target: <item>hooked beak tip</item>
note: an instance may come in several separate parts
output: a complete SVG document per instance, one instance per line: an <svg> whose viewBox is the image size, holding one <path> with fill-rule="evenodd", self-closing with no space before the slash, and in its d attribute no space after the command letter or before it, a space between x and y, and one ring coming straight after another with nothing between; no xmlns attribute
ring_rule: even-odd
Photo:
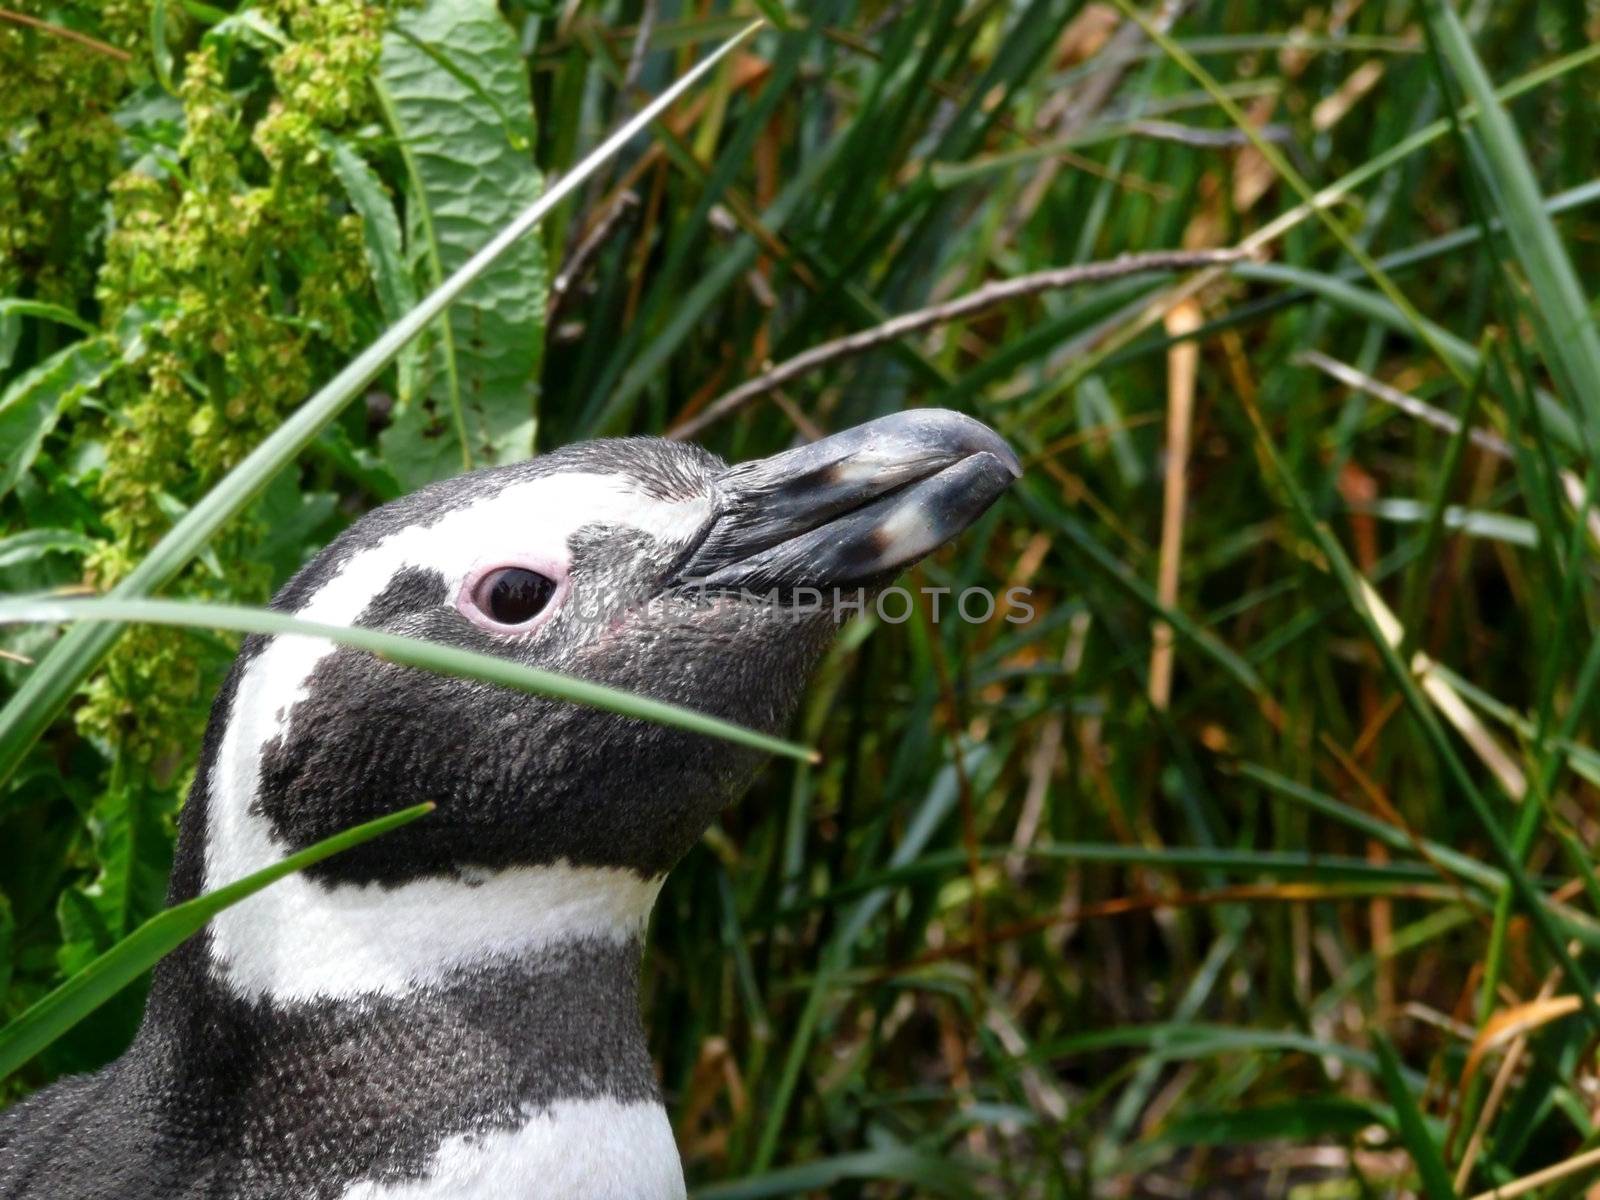
<svg viewBox="0 0 1600 1200"><path fill-rule="evenodd" d="M950 410L920 409L893 414L766 459L735 465L718 480L723 512L687 567L694 577L709 584L760 588L872 583L896 574L963 532L1022 474L1021 462L1006 440L978 420Z"/></svg>

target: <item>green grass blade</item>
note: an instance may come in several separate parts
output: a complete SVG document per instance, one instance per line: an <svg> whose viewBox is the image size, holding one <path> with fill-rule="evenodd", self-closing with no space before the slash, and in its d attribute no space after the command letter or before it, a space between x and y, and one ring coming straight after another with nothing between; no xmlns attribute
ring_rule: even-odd
<svg viewBox="0 0 1600 1200"><path fill-rule="evenodd" d="M114 591L121 599L146 595L165 585L201 551L210 538L254 499L280 469L286 465L414 339L497 260L677 98L754 31L754 24L716 49L597 147L404 317L341 370L185 514ZM83 624L68 632L0 711L0 783L12 775L30 746L66 704L75 688L99 663L121 632L117 623Z"/></svg>
<svg viewBox="0 0 1600 1200"><path fill-rule="evenodd" d="M169 600L126 600L118 597L70 599L37 597L0 601L0 623L74 621L151 623L272 635L297 635L321 638L372 653L384 659L437 672L473 678L703 734L803 761L814 761L817 755L807 748L697 712L602 685L522 665L495 656L373 630L305 621L267 609Z"/></svg>
<svg viewBox="0 0 1600 1200"><path fill-rule="evenodd" d="M1132 846L1109 843L1037 843L1021 851L1009 846L980 846L975 853L966 849L942 850L862 874L825 893L806 898L780 917L928 879L938 879L964 866L973 856L983 863L1014 857L1108 866L1138 866L1239 875L1276 882L1290 880L1376 889L1434 884L1440 879L1435 868L1415 861L1376 863L1354 856L1285 850L1246 850Z"/></svg>
<svg viewBox="0 0 1600 1200"><path fill-rule="evenodd" d="M1374 1074L1379 1066L1374 1056L1356 1047L1318 1037L1292 1029L1263 1029L1195 1022L1159 1022L1088 1031L1033 1045L1025 1055L1029 1060L1046 1061L1086 1055L1109 1048L1120 1047L1139 1049L1163 1061L1186 1061L1221 1055L1256 1053L1284 1053L1333 1058Z"/></svg>
<svg viewBox="0 0 1600 1200"><path fill-rule="evenodd" d="M1402 594L1400 618L1405 639L1401 652L1408 653L1416 649L1417 633L1421 625L1428 575L1436 563L1436 556L1444 536L1449 499L1475 423L1480 400L1487 381L1488 353L1492 346L1492 335L1487 335L1478 349L1479 362L1457 419L1457 430L1448 440L1440 468L1434 482L1434 492L1427 506L1420 552L1415 566L1406 581Z"/></svg>
<svg viewBox="0 0 1600 1200"><path fill-rule="evenodd" d="M1539 938L1579 991L1585 1016L1593 1028L1600 1030L1600 1004L1596 1003L1587 972L1579 966L1556 927L1545 897L1534 887L1490 804L1473 780L1413 675L1381 630L1363 591L1364 581L1328 528L1319 520L1307 496L1285 464L1257 408L1247 401L1245 408L1273 477L1277 480L1367 632L1389 676L1401 694L1431 748L1470 807Z"/></svg>
<svg viewBox="0 0 1600 1200"><path fill-rule="evenodd" d="M233 883L167 909L147 921L0 1030L0 1080L8 1076L200 930L220 912L286 876L412 822L434 809L431 803L411 807L346 830Z"/></svg>
<svg viewBox="0 0 1600 1200"><path fill-rule="evenodd" d="M1171 37L1133 7L1129 0L1113 0L1125 16L1138 22L1152 40L1201 85L1275 171L1299 196L1383 294L1400 312L1415 334L1464 385L1470 380L1439 343L1430 324L1344 225L1320 199L1321 195L1296 171L1282 151L1265 138L1239 105L1201 64Z"/></svg>
<svg viewBox="0 0 1600 1200"><path fill-rule="evenodd" d="M1155 616L1171 625L1178 636L1190 642L1239 685L1256 697L1267 698L1267 688L1254 667L1188 614L1162 604L1151 587L1105 549L1077 518L1056 505L1043 485L1028 479L1018 491L1020 499L1039 520L1060 532L1116 585Z"/></svg>
<svg viewBox="0 0 1600 1200"><path fill-rule="evenodd" d="M1586 443L1591 458L1600 457L1600 333L1590 316L1588 299L1550 217L1526 151L1509 116L1496 97L1493 86L1456 12L1441 0L1429 0L1425 6L1431 34L1475 106L1483 153L1479 160L1511 245L1530 285L1528 298L1549 364L1565 384L1565 390L1584 416Z"/></svg>
<svg viewBox="0 0 1600 1200"><path fill-rule="evenodd" d="M1337 275L1281 264L1280 263L1237 263L1228 269L1241 279L1308 291L1329 303L1403 334L1411 328L1403 316L1386 298ZM1546 430L1570 450L1581 447L1581 431L1570 413L1545 390L1535 390L1534 399ZM1480 362L1477 348L1425 319L1436 347L1453 362L1457 376L1477 371Z"/></svg>
<svg viewBox="0 0 1600 1200"><path fill-rule="evenodd" d="M1371 1103L1338 1096L1312 1096L1285 1103L1225 1111L1202 1109L1183 1115L1160 1129L1156 1136L1164 1144L1189 1146L1208 1145L1251 1144L1274 1139L1290 1139L1304 1143L1331 1137L1353 1138L1375 1123L1392 1129L1396 1123L1391 1113Z"/></svg>
<svg viewBox="0 0 1600 1200"><path fill-rule="evenodd" d="M893 1181L914 1186L918 1195L949 1197L970 1197L979 1195L967 1178L968 1172L944 1155L932 1155L901 1147L889 1146L823 1158L696 1189L692 1200L759 1200L763 1198L810 1195L857 1180Z"/></svg>
<svg viewBox="0 0 1600 1200"><path fill-rule="evenodd" d="M1400 1059L1387 1036L1375 1029L1373 1036L1381 1080L1394 1106L1400 1136L1418 1169L1424 1194L1431 1200L1456 1200L1457 1195L1438 1145L1427 1127L1426 1121L1404 1076Z"/></svg>
<svg viewBox="0 0 1600 1200"><path fill-rule="evenodd" d="M1378 177L1446 135L1452 127L1449 119L1441 118L1393 144L1252 233L1241 245L1254 249L1278 242L1289 232L1323 210L1346 201L1360 187ZM1090 374L1115 360L1114 356L1148 327L1160 305L1137 308L1129 321L1111 333L1090 351L1080 355L1057 383L1062 392ZM1600 41L1522 75L1498 91L1501 100L1515 99L1600 59ZM1199 274L1201 278L1214 278L1230 268L1211 268ZM1466 118L1476 116L1476 109L1470 106L1457 115ZM1394 308L1395 315L1404 322L1415 320ZM1428 344L1436 350L1441 342L1434 336ZM1191 288L1192 280L1175 287ZM1458 378L1464 377L1459 369L1451 368Z"/></svg>

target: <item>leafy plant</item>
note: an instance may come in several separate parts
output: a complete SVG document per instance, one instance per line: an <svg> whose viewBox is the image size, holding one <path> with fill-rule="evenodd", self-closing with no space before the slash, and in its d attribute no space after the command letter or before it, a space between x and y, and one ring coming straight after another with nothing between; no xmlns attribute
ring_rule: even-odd
<svg viewBox="0 0 1600 1200"><path fill-rule="evenodd" d="M0 12L0 445L0 585L14 595L122 578L117 605L157 592L253 604L355 513L437 473L599 433L685 431L735 459L913 404L964 407L999 427L1025 455L1027 477L977 532L907 582L935 590L904 623L871 613L842 633L792 737L824 758L781 760L663 889L645 979L662 1077L693 1178L710 1194L1192 1195L1579 1194L1597 1171L1591 996L1600 919L1595 873L1597 586L1594 252L1596 31L1583 5L1385 0L1353 5L1078 3L664 7L646 3L274 3L21 5ZM10 702L0 714L0 974L14 1015L151 911L195 722L230 645L88 626L8 628ZM583 151L759 11L771 28L717 66L707 87L585 184L572 178ZM526 207L540 179L558 180L539 234L465 295L439 280ZM114 1054L138 1005L136 991L34 1060L18 1088ZM965 589L1029 587L1031 623L951 619ZM502 182L476 188L448 149L460 143ZM1167 265L1134 273L1119 256L1157 251ZM301 354L270 379L258 354Z"/></svg>

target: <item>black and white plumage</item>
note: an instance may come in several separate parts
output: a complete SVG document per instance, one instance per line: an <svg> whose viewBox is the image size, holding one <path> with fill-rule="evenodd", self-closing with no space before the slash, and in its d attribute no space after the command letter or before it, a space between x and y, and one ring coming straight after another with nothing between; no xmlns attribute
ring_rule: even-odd
<svg viewBox="0 0 1600 1200"><path fill-rule="evenodd" d="M317 639L250 637L216 701L183 821L169 897L177 902L240 877L352 824L428 799L439 806L429 818L282 881L222 914L159 966L138 1038L124 1056L98 1074L68 1079L0 1115L0 1196L361 1200L682 1197L683 1176L641 1029L637 989L643 931L663 877L759 767L755 751L633 719L405 667ZM588 443L433 486L368 514L312 561L277 595L273 606L319 622L359 624L476 649L612 685L770 731L782 730L836 622L830 611L801 615L743 592L880 584L966 527L1018 476L1017 460L993 432L958 414L925 410L882 419L772 458L729 468L703 450L648 438Z"/></svg>

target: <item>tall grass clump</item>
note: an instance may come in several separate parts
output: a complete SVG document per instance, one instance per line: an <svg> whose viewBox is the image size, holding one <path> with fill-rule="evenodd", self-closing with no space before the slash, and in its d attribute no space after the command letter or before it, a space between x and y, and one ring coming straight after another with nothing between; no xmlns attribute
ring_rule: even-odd
<svg viewBox="0 0 1600 1200"><path fill-rule="evenodd" d="M1583 1196L1600 1182L1597 823L1600 719L1600 335L1595 319L1599 21L1580 3L1378 0L1340 5L943 0L920 5L595 3L14 3L0 18L0 580L6 700L0 722L0 1061L5 1099L116 1055L138 1019L141 970L206 911L156 913L197 725L240 631L277 619L254 606L359 512L430 479L585 437L634 432L693 438L736 460L913 405L961 408L999 428L1024 455L1026 477L968 538L912 574L919 610L849 624L757 789L717 824L662 890L649 951L646 1019L697 1196ZM632 140L605 139L758 17L766 21ZM970 588L1026 588L1030 619L963 620L951 600ZM485 667L406 643L368 647L470 675ZM112 596L70 611L42 594L85 587Z"/></svg>

